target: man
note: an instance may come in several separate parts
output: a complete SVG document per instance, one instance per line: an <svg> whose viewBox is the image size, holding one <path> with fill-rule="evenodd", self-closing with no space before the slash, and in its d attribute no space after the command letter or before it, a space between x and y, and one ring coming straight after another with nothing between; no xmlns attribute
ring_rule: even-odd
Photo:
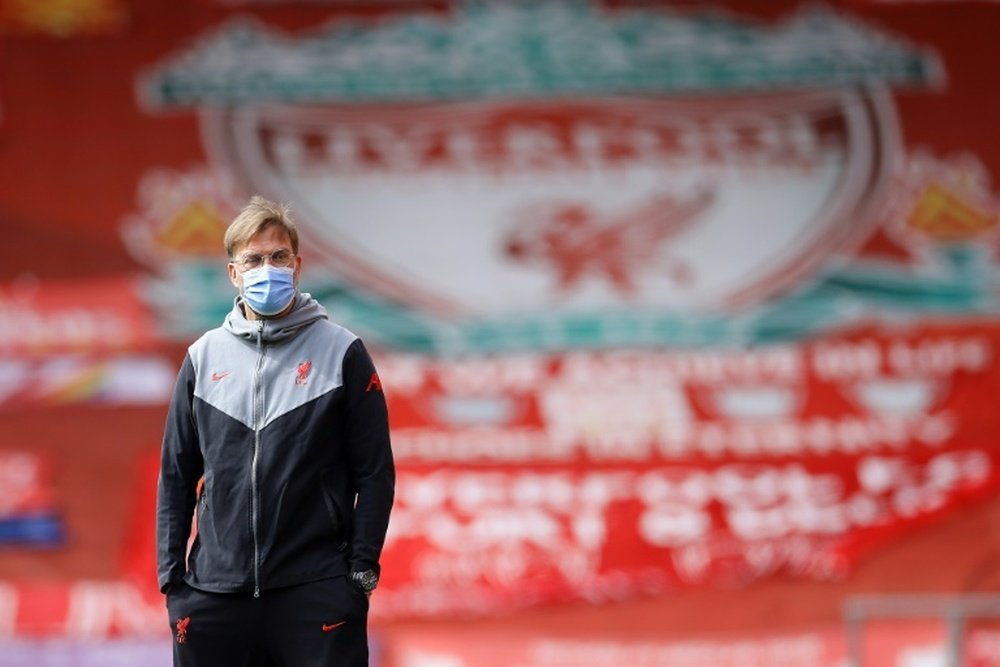
<svg viewBox="0 0 1000 667"><path fill-rule="evenodd" d="M382 384L360 338L328 320L326 312L310 295L297 291L302 267L298 234L287 208L255 195L227 229L224 240L229 259L228 274L239 295L221 327L210 331L190 346L179 373L165 428L157 500L157 553L159 589L165 593L174 643L174 665L195 666L288 665L368 665L367 628L368 597L378 583L379 563L393 499L395 477ZM187 553L193 514L197 512L197 534Z"/></svg>

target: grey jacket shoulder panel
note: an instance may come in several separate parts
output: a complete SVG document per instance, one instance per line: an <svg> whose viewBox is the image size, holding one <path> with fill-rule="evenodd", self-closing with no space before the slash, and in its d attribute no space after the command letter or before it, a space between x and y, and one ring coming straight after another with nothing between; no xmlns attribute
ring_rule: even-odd
<svg viewBox="0 0 1000 667"><path fill-rule="evenodd" d="M317 319L299 328L296 336L269 343L262 339L259 345L222 327L209 331L188 349L195 375L194 396L250 428L263 428L281 416L343 385L343 359L349 347L358 338L352 332L325 319ZM261 392L266 412L260 416L260 423L254 424L254 388Z"/></svg>

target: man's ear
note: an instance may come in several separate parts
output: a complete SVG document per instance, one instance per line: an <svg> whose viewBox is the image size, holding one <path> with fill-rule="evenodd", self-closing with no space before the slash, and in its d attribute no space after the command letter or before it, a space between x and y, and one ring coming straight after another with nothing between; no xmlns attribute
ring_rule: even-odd
<svg viewBox="0 0 1000 667"><path fill-rule="evenodd" d="M241 286L238 273L234 264L231 261L227 266L228 274L231 282L235 287L240 288Z"/></svg>

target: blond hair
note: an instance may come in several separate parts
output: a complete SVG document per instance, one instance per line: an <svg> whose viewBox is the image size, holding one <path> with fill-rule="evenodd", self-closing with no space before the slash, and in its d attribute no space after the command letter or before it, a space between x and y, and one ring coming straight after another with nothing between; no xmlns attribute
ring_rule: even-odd
<svg viewBox="0 0 1000 667"><path fill-rule="evenodd" d="M295 224L292 219L290 206L284 203L277 203L270 201L259 195L254 195L229 226L224 234L224 243L227 254L232 259L237 248L249 243L252 238L268 226L276 225L283 229L290 239L293 253L298 254L298 232Z"/></svg>

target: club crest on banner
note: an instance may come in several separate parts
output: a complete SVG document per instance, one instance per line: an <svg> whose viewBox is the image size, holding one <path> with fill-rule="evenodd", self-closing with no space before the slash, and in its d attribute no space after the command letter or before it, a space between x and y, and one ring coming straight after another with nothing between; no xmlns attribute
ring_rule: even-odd
<svg viewBox="0 0 1000 667"><path fill-rule="evenodd" d="M716 343L768 335L753 314L818 278L835 257L849 254L871 235L901 149L890 87L933 85L942 77L936 54L829 9L801 10L772 25L734 16L644 8L610 12L591 2L528 3L466 3L448 17L418 14L361 24L338 22L308 33L289 35L245 19L232 20L146 73L139 83L140 96L149 109L198 108L211 160L243 189L294 203L309 243L303 252L310 266L309 289L357 331L391 345L423 350L480 350L660 343ZM803 328L820 319L812 312L801 318Z"/></svg>

